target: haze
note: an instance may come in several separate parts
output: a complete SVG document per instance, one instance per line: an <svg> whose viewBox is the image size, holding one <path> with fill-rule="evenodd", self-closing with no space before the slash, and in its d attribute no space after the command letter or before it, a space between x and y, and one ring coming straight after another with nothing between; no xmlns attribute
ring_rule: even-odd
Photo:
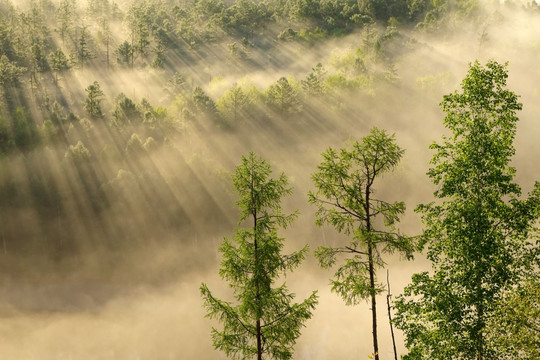
<svg viewBox="0 0 540 360"><path fill-rule="evenodd" d="M432 201L434 188L425 174L432 154L427 146L445 133L439 103L444 95L456 90L471 61L508 61L509 88L520 95L523 104L515 145L516 180L526 193L539 177L538 166L540 123L540 12L523 9L521 4L509 5L481 4L483 14L478 21L434 32L423 32L407 26L399 28L401 39L385 49L395 68L395 79L361 89L334 92L331 99L314 100L289 119L246 118L233 126L213 123L211 119L185 120L182 96L170 96L167 87L175 71L183 75L189 87L199 86L216 102L235 84L263 92L283 75L298 86L319 62L329 75L347 74L347 56L364 45L365 33L360 28L345 36L323 38L313 43L288 41L277 44L275 29L268 29L268 38L247 49L250 63L232 59L228 41L199 47L196 52L170 51L163 71L137 62L133 68L119 65L112 54L109 69L100 57L93 58L85 68L75 67L60 76L59 86L44 78L37 89L25 88L25 100L16 99L17 106L25 105L38 127L47 119L42 108L46 96L81 118L81 126L63 129L67 139L90 139L84 143L95 163L87 168L73 165L58 144L41 144L24 155L15 152L0 157L0 349L1 359L226 359L211 346L210 329L217 324L205 318L198 289L203 280L217 295L228 296L227 284L218 277L220 257L217 248L223 238L231 236L238 218L230 176L242 155L252 150L270 162L275 173L285 172L294 187L294 195L284 201L285 211L300 210L299 219L283 234L287 250L339 243L344 238L329 227L316 228L306 194L313 186L310 178L327 147L340 148L349 137L360 139L373 125L396 134L397 143L407 151L398 169L376 186L380 198L405 201L408 209L399 229L412 236L420 233L423 225L413 210L420 203ZM320 301L296 345L295 359L366 359L371 352L371 321L368 302L349 308L328 287L331 272L320 269L311 252L307 260L285 280L300 300L318 288ZM114 134L108 127L84 119L85 89L96 80L104 93L102 105L105 119L111 120L117 96L122 93L139 105L144 97L154 108L164 108L177 130L144 156L121 155L134 127ZM412 263L389 257L388 266L392 295L399 295L413 273L430 268L420 253ZM384 294L378 297L381 359L393 359ZM121 21L110 22L115 48L129 37ZM41 178L56 187L42 193L54 195L39 199ZM402 335L397 331L398 353L405 353ZM118 2L121 11L127 11L132 1ZM11 1L21 12L31 5ZM78 11L84 14L85 2L78 1ZM152 136L140 134L142 144ZM92 33L94 24L83 18ZM387 278L385 270L380 270L380 280ZM107 204L98 200L104 192ZM386 31L379 23L376 31Z"/></svg>

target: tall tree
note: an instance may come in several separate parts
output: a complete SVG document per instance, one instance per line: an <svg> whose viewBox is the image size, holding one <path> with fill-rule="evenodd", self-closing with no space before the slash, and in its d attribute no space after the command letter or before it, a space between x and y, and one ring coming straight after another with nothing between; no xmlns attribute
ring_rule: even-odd
<svg viewBox="0 0 540 360"><path fill-rule="evenodd" d="M150 44L149 35L149 28L150 18L147 12L147 4L144 3L139 5L132 5L127 14L126 20L130 32L131 44L134 52L138 52L141 57L147 56L147 49Z"/></svg>
<svg viewBox="0 0 540 360"><path fill-rule="evenodd" d="M267 90L266 95L268 104L277 112L282 120L287 118L292 115L299 112L301 108L300 98L298 92L285 77L281 77L276 83L271 85Z"/></svg>
<svg viewBox="0 0 540 360"><path fill-rule="evenodd" d="M233 183L240 197L236 204L240 210L240 223L250 222L249 228L236 229L233 239L236 245L228 239L224 240L219 249L223 256L220 272L220 276L229 282L238 304L217 299L203 282L200 289L209 317L217 319L225 325L222 331L212 329L212 336L214 347L237 359L244 359L256 356L258 360L263 358L278 359L291 359L295 342L305 321L309 319L317 302L316 290L301 303L291 303L294 295L289 292L285 283L276 287L272 286L279 278L299 265L307 253L307 246L301 250L288 255L280 254L285 241L276 234L279 227L287 227L296 217L296 213L287 215L282 212L280 203L283 196L290 195L292 191L284 174L276 178L271 178L271 169L268 163L251 152L247 157L243 157L233 176Z"/></svg>
<svg viewBox="0 0 540 360"><path fill-rule="evenodd" d="M18 83L20 78L25 70L25 68L19 67L13 63L9 61L8 57L5 54L0 57L0 85L6 86L9 85L13 85Z"/></svg>
<svg viewBox="0 0 540 360"><path fill-rule="evenodd" d="M102 91L98 82L94 80L94 83L88 86L85 90L87 92L87 96L84 108L87 112L91 119L97 119L103 117L103 113L101 107L101 102L104 95L103 91Z"/></svg>
<svg viewBox="0 0 540 360"><path fill-rule="evenodd" d="M324 87L324 83L326 72L324 68L320 62L313 69L312 67L312 72L306 76L306 79L301 81L303 89L308 96L313 97L319 96L323 94L325 90Z"/></svg>
<svg viewBox="0 0 540 360"><path fill-rule="evenodd" d="M81 34L80 34L78 43L77 54L78 60L81 68L84 68L84 64L93 57L93 53L90 49L90 35L87 30L87 26L83 26L81 30Z"/></svg>
<svg viewBox="0 0 540 360"><path fill-rule="evenodd" d="M127 64L131 63L131 67L133 67L133 56L134 50L132 46L128 41L125 41L119 45L115 52L116 52L117 56L117 62L121 64Z"/></svg>
<svg viewBox="0 0 540 360"><path fill-rule="evenodd" d="M379 359L377 327L376 295L384 290L384 286L376 280L376 269L385 266L382 253L398 252L410 260L414 249L412 238L402 235L396 228L399 217L405 210L405 204L401 202L387 202L373 197L375 182L380 176L393 170L400 160L404 152L395 142L395 137L374 127L360 142L354 140L349 148L343 148L337 151L329 147L322 155L324 159L312 176L317 191L308 193L310 203L316 206L317 225L330 224L338 231L352 236L352 241L347 245L336 247L323 246L318 248L315 254L323 268L330 268L336 263L338 256L345 256L344 262L338 268L332 281L332 290L340 295L347 305L355 305L364 300L370 300L372 317L373 355L375 359ZM384 227L376 228L380 217L383 221Z"/></svg>
<svg viewBox="0 0 540 360"><path fill-rule="evenodd" d="M218 102L217 106L220 111L224 114L226 118L236 125L240 117L242 117L246 107L250 104L250 99L240 86L233 84L233 87L229 90L222 96Z"/></svg>
<svg viewBox="0 0 540 360"><path fill-rule="evenodd" d="M58 74L65 71L69 69L69 61L68 59L62 51L61 49L57 49L55 52L51 52L49 55L50 65L51 69L54 71L55 77L55 79L54 77L56 84L58 81Z"/></svg>
<svg viewBox="0 0 540 360"><path fill-rule="evenodd" d="M528 239L540 213L540 183L537 183L527 199L520 199L521 187L512 182L516 169L508 165L515 152L513 142L516 132L517 112L522 106L516 94L506 88L507 71L505 66L491 60L484 67L477 62L471 65L459 92L444 96L441 106L446 115L443 125L451 131L451 137L444 136L442 142L430 145L436 151L428 175L438 187L434 195L442 201L418 206L417 210L423 214L423 221L426 225L423 242L427 247L427 257L432 263L432 275L426 272L415 274L397 303L397 324L404 332L410 353L403 359L473 359L478 360L504 358L486 339L488 321L497 315L497 302L521 277L534 269L530 256L531 244Z"/></svg>
<svg viewBox="0 0 540 360"><path fill-rule="evenodd" d="M100 43L105 46L107 69L110 65L110 48L111 42L113 38L111 29L110 28L109 20L105 17L98 20L100 28L97 34L97 37Z"/></svg>
<svg viewBox="0 0 540 360"><path fill-rule="evenodd" d="M58 25L58 29L57 30L60 34L62 41L62 45L64 45L66 36L70 34L73 23L73 18L75 14L76 9L74 0L62 0L59 5L56 12Z"/></svg>

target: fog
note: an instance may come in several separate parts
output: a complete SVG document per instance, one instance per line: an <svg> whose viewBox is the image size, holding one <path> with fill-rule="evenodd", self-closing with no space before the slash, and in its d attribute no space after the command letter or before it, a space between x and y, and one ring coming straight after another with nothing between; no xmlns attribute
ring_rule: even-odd
<svg viewBox="0 0 540 360"><path fill-rule="evenodd" d="M118 135L95 123L84 135L102 139L102 143L85 143L94 158L104 159L97 168L78 168L66 165L68 159L55 153L55 146L45 146L31 155L0 158L0 183L4 185L2 196L16 204L0 213L0 359L225 359L224 354L213 349L210 336L211 327L220 325L206 318L198 288L204 281L217 297L231 296L227 284L217 276L221 259L217 249L223 237L231 237L238 218L230 176L242 156L252 150L267 160L276 174L284 171L294 188L294 194L283 202L284 211L300 210L300 215L290 228L279 233L286 238L285 251L293 251L308 243L312 251L322 244L340 244L347 239L328 226L319 228L314 225L314 209L307 204L307 191L314 188L310 178L327 147L341 147L349 137L360 139L374 125L396 135L397 143L407 151L398 167L376 185L377 196L390 201L404 200L408 208L398 228L408 235L419 235L423 226L414 209L418 204L432 201L435 188L426 175L432 153L427 147L446 133L442 123L444 116L438 105L444 95L456 90L473 60L508 62L508 87L521 96L523 107L519 117L513 164L517 170L516 180L526 194L539 177L538 167L540 120L540 22L538 16L514 7L486 6L490 21L428 35L411 29L400 29L402 36L409 39L407 48L392 49L398 81L376 87L373 94L346 92L336 95L334 109L322 102L314 106L298 120L277 121L271 126L256 118L232 130L213 127L207 122L184 122L179 135L146 156L127 158L115 154L125 147ZM329 74L340 71L338 58L362 46L362 33L357 33L308 45L290 42L269 53L254 48L249 51L255 65L243 66L227 60L226 44L201 49L198 60L178 55L173 67L194 85L200 85L214 100L220 97L235 83L263 91L283 75L301 81L319 61ZM296 344L294 359L365 359L372 353L370 304L347 307L339 297L330 291L329 280L333 272L320 269L311 252L306 261L284 279L299 301L318 289L319 303ZM172 113L175 105L165 91L170 73L144 69L101 69L94 67L65 74L58 97L65 105L82 112L86 86L98 80L104 93L103 111L110 117L115 97L122 93L139 103L145 97L154 106L164 106ZM396 256L387 256L387 267L378 272L379 281L385 283L388 268L392 295L399 295L413 273L430 269L430 264L418 253L409 263ZM43 213L31 197L34 178L49 177L59 192L57 214ZM381 359L393 359L385 293L377 297ZM110 194L107 204L92 202L93 192ZM398 354L406 353L401 333L396 330ZM12 199L8 195L10 181L19 187ZM102 148L107 143L119 144L105 155ZM109 179L105 186L99 185L92 179Z"/></svg>

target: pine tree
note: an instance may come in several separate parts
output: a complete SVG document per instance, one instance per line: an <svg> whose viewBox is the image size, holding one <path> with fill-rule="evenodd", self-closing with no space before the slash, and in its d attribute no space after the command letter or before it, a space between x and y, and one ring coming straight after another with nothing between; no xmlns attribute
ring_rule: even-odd
<svg viewBox="0 0 540 360"><path fill-rule="evenodd" d="M291 359L293 352L293 347L303 325L311 316L317 301L316 291L301 303L292 303L294 295L289 292L285 283L279 286L273 286L279 277L297 267L307 254L307 246L301 250L288 255L280 254L285 240L277 235L278 227L286 227L296 218L296 213L288 215L282 213L280 203L283 196L289 195L292 191L284 174L276 178L270 178L271 169L268 163L251 152L247 157L243 157L233 176L233 183L240 197L236 204L240 210L240 223L249 222L249 227L236 230L232 241L225 239L219 249L223 256L219 276L228 281L238 303L234 305L213 296L207 286L203 283L200 288L208 317L217 319L224 325L223 330L212 329L212 336L214 347L225 352L227 356L239 359L256 358Z"/></svg>
<svg viewBox="0 0 540 360"><path fill-rule="evenodd" d="M352 236L352 241L347 245L339 247L320 246L315 254L323 268L330 268L336 264L338 256L347 256L338 268L332 281L332 290L340 295L347 305L355 305L364 300L370 300L372 317L373 355L375 360L379 359L377 324L376 297L384 288L376 279L376 269L385 266L382 254L397 252L410 259L414 249L412 238L402 235L396 228L399 217L405 210L405 204L401 202L390 202L374 197L375 181L382 175L393 170L400 160L404 151L395 142L394 136L373 127L369 135L363 137L361 142L354 141L349 148L343 148L338 151L330 148L323 153L323 160L312 177L317 190L308 194L310 203L317 207L317 225L330 224L339 231ZM380 217L384 226L378 226Z"/></svg>
<svg viewBox="0 0 540 360"><path fill-rule="evenodd" d="M91 119L95 119L102 118L103 114L100 103L104 95L103 91L102 91L98 82L94 80L94 83L88 86L85 90L87 93L87 98L84 107Z"/></svg>
<svg viewBox="0 0 540 360"><path fill-rule="evenodd" d="M281 120L283 120L294 114L298 113L301 109L302 106L298 92L285 77L281 77L276 83L271 85L267 91L267 102L276 112L279 116Z"/></svg>

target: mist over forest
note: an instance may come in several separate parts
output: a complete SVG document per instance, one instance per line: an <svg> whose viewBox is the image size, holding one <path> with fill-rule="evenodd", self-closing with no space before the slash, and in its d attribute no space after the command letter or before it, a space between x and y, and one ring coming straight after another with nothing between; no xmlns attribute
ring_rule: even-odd
<svg viewBox="0 0 540 360"><path fill-rule="evenodd" d="M295 344L292 359L366 359L373 353L370 302L349 306L328 285L335 270L322 269L313 253L320 246L343 246L351 240L330 225L315 226L317 208L308 203L308 192L316 190L312 178L328 147L339 149L370 134L373 127L386 131L404 151L400 163L376 182L374 193L390 202L403 201L407 207L396 228L414 238L425 229L416 205L442 200L433 197L437 187L427 175L434 152L429 145L453 134L443 123L442 97L459 89L473 62L507 64L507 88L517 94L524 107L518 113L511 167L516 167L515 180L525 198L540 178L538 167L540 123L540 7L536 2L459 0L0 0L0 359L226 359L225 353L213 348L210 330L221 326L217 320L207 318L199 288L204 281L217 297L233 301L232 291L218 274L223 255L218 249L224 237L231 239L239 221L238 196L231 178L242 157L252 151L270 164L273 176L285 173L293 193L280 203L286 214L298 210L298 218L278 234L284 238L284 253L310 245L305 261L281 279L300 300L318 290L318 303ZM393 300L402 293L414 273L433 269L425 253L415 252L413 261L396 254L383 256L387 264L376 271L385 289L388 269ZM538 359L539 330L538 287L533 287L531 318L536 327L522 336L528 340L510 345L507 359ZM380 359L394 359L384 291L377 298ZM398 355L407 355L403 331L395 329ZM537 245L537 233L531 231L529 242Z"/></svg>

